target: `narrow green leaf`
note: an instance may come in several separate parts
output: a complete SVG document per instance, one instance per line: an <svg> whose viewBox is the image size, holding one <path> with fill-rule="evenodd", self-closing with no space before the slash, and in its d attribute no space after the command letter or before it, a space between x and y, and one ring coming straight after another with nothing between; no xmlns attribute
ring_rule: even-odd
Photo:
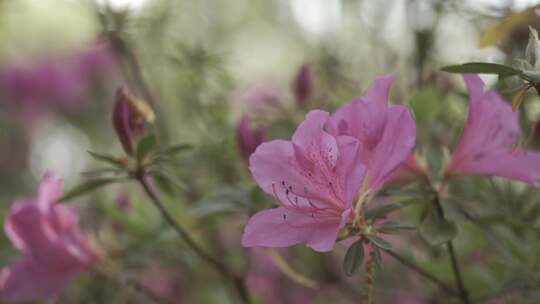
<svg viewBox="0 0 540 304"><path fill-rule="evenodd" d="M380 248L385 250L389 250L392 249L392 245L383 239L376 236L371 235L367 235L366 238L373 244Z"/></svg>
<svg viewBox="0 0 540 304"><path fill-rule="evenodd" d="M174 187L170 180L165 176L161 174L155 174L157 175L153 175L154 180L161 191L165 193L170 196L174 194Z"/></svg>
<svg viewBox="0 0 540 304"><path fill-rule="evenodd" d="M359 239L349 247L345 255L343 265L343 270L347 276L352 276L356 272L363 261L364 256L363 239Z"/></svg>
<svg viewBox="0 0 540 304"><path fill-rule="evenodd" d="M491 63L477 62L472 62L459 65L452 65L441 68L441 70L446 72L453 73L462 73L460 74L469 73L492 74L496 74L503 78L516 75L517 76L523 76L523 71L504 65Z"/></svg>
<svg viewBox="0 0 540 304"><path fill-rule="evenodd" d="M151 135L144 137L139 143L137 147L137 153L136 151L137 159L141 160L146 156L147 156L150 151L155 147L157 143L157 139L154 135Z"/></svg>
<svg viewBox="0 0 540 304"><path fill-rule="evenodd" d="M118 181L118 179L111 178L107 178L105 179L98 179L89 181L85 183L79 185L66 192L59 200L60 201L66 201L87 193L101 187L102 186Z"/></svg>
<svg viewBox="0 0 540 304"><path fill-rule="evenodd" d="M116 167L124 168L124 164L121 159L115 157L107 154L93 152L91 151L87 151L90 155L92 157L96 160L108 163Z"/></svg>
<svg viewBox="0 0 540 304"><path fill-rule="evenodd" d="M194 147L188 144L179 144L167 148L161 153L168 155L174 155L181 152L192 149Z"/></svg>
<svg viewBox="0 0 540 304"><path fill-rule="evenodd" d="M390 203L392 204L387 204L379 206L374 207L369 209L365 212L365 219L376 219L384 216L389 213L394 211L400 209L402 206L398 204Z"/></svg>
<svg viewBox="0 0 540 304"><path fill-rule="evenodd" d="M400 230L412 230L416 229L416 225L412 224L413 223L392 222L386 222L376 227L377 231L390 234L393 233L399 233Z"/></svg>
<svg viewBox="0 0 540 304"><path fill-rule="evenodd" d="M418 231L419 231L420 235L426 242L432 246L437 246L445 243L451 240L458 234L457 227L453 222L441 218L432 210L431 210L421 224Z"/></svg>

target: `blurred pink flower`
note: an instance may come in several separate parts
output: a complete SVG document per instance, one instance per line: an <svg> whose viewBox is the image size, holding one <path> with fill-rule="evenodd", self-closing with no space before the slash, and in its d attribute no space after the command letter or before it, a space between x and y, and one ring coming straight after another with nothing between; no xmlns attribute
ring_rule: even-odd
<svg viewBox="0 0 540 304"><path fill-rule="evenodd" d="M266 138L266 129L262 127L254 128L250 119L246 114L240 120L238 124L236 129L236 133L238 148L240 154L243 159L248 162L251 155L255 150Z"/></svg>
<svg viewBox="0 0 540 304"><path fill-rule="evenodd" d="M315 292L290 281L286 278L268 255L263 250L250 250L249 257L249 263L250 265L246 280L248 288L255 293L258 299L259 298L263 304L285 303L304 304L313 303ZM286 256L286 252L280 252Z"/></svg>
<svg viewBox="0 0 540 304"><path fill-rule="evenodd" d="M469 94L469 111L465 127L460 141L452 156L446 173L453 173L463 175L476 175L499 176L526 182L534 186L540 186L540 153L515 147L521 133L519 125L518 113L512 111L511 107L494 91L484 91L484 82L476 75L464 75Z"/></svg>
<svg viewBox="0 0 540 304"><path fill-rule="evenodd" d="M366 165L366 173L368 180L369 188L375 191L381 188L391 177L394 172L407 157L415 144L416 130L415 123L409 110L403 105L388 106L388 99L389 91L394 79L393 74L377 78L363 97L354 98L351 102L337 110L330 120L328 131L335 136L350 136L356 138L360 143L358 154L360 162Z"/></svg>
<svg viewBox="0 0 540 304"><path fill-rule="evenodd" d="M275 140L261 144L250 158L250 169L256 181L265 192L273 195L282 207L259 212L250 219L245 229L242 241L244 246L284 247L304 242L316 251L328 251L333 248L338 232L350 219L352 202L359 190L364 172L364 166L355 160L359 146L358 140L348 136L335 137L323 130L329 119L329 113L317 109L308 113L305 119L296 130L291 141Z"/></svg>
<svg viewBox="0 0 540 304"><path fill-rule="evenodd" d="M351 210L353 201L357 196L366 175L370 190L378 190L394 171L406 158L415 143L415 124L408 109L402 106L388 106L387 99L393 76L378 78L364 97L357 98L337 111L332 117L326 112L318 110L310 111L297 129L291 141L276 140L261 144L250 158L250 169L256 181L263 190L276 198L282 207L259 212L252 217L246 225L242 241L244 246L285 247L305 242L316 251L330 251L334 246L338 232L347 224L353 215Z"/></svg>
<svg viewBox="0 0 540 304"><path fill-rule="evenodd" d="M301 106L305 105L309 100L312 96L313 90L313 79L310 66L308 64L304 64L300 66L300 67L295 79L293 83L293 92L295 96L297 103Z"/></svg>
<svg viewBox="0 0 540 304"><path fill-rule="evenodd" d="M159 266L153 265L148 268L137 275L137 281L140 285L151 293L154 297L158 298L165 303L176 304L182 303L182 277L178 272L163 268Z"/></svg>
<svg viewBox="0 0 540 304"><path fill-rule="evenodd" d="M16 202L10 210L5 223L5 230L7 235L17 249L23 252L23 256L0 271L0 299L11 302L26 302L44 298L52 298L58 295L67 285L71 279L81 272L89 269L97 260L97 256L80 230L78 223L79 219L77 211L73 208L55 203L62 194L62 182L51 173L46 173L40 184L37 197Z"/></svg>
<svg viewBox="0 0 540 304"><path fill-rule="evenodd" d="M27 66L11 64L0 68L0 93L13 103L14 107L33 118L38 117L52 108L59 108L72 110L80 106L84 100L84 96L87 92L93 80L96 80L107 73L113 74L115 63L112 53L104 43L96 43L87 49L69 56L45 59L41 59Z"/></svg>
<svg viewBox="0 0 540 304"><path fill-rule="evenodd" d="M116 205L120 211L124 212L128 212L132 207L132 206L129 195L125 192L122 192L118 194L115 200Z"/></svg>
<svg viewBox="0 0 540 304"><path fill-rule="evenodd" d="M239 91L239 93L234 97L241 102L241 107L245 108L245 112L257 115L267 115L268 113L281 107L282 98L280 90L276 85L268 81L258 81L247 86Z"/></svg>

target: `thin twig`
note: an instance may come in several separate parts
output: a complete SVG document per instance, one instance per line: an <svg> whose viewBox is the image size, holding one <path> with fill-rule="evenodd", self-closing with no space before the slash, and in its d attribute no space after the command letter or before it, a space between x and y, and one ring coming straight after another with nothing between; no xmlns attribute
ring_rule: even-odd
<svg viewBox="0 0 540 304"><path fill-rule="evenodd" d="M384 250L387 254L402 264L407 267L414 271L421 276L430 281L436 285L448 294L458 297L461 295L450 286L433 275L429 273L412 262L401 256L395 252L390 250Z"/></svg>
<svg viewBox="0 0 540 304"><path fill-rule="evenodd" d="M454 248L452 240L448 240L445 245L447 250L449 254L452 267L456 284L459 291L460 297L464 304L469 304L471 303L468 292L465 287L463 281L460 268ZM438 214L442 220L445 220L444 210L441 205L438 193L439 192L433 191L434 197L433 202L436 208Z"/></svg>
<svg viewBox="0 0 540 304"><path fill-rule="evenodd" d="M241 276L234 274L227 266L204 251L191 237L176 221L169 213L166 209L157 195L152 189L146 180L144 174L137 174L136 178L148 196L159 211L164 219L178 234L182 239L195 253L198 256L222 275L226 279L232 282L242 302L242 303L249 304L250 302L248 292L244 280Z"/></svg>

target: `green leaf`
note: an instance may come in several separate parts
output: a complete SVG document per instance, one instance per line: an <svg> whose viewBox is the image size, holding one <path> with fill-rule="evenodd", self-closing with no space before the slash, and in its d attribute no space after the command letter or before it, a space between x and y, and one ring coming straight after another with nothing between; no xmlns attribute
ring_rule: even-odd
<svg viewBox="0 0 540 304"><path fill-rule="evenodd" d="M171 156L184 151L192 149L194 147L188 144L178 144L167 148L161 153L168 155L172 155Z"/></svg>
<svg viewBox="0 0 540 304"><path fill-rule="evenodd" d="M518 76L523 77L523 71L504 65L491 63L477 62L472 62L459 65L452 65L444 67L440 70L451 73L462 73L460 74L468 73L491 74L495 74L503 78L511 76Z"/></svg>
<svg viewBox="0 0 540 304"><path fill-rule="evenodd" d="M420 235L426 242L432 246L437 246L445 243L451 240L456 237L458 232L457 227L453 222L440 218L432 209L426 217L419 227L419 231Z"/></svg>
<svg viewBox="0 0 540 304"><path fill-rule="evenodd" d="M365 219L369 220L372 219L376 219L384 216L389 213L394 211L400 209L402 206L398 204L390 203L391 204L387 204L378 206L368 209L365 213Z"/></svg>
<svg viewBox="0 0 540 304"><path fill-rule="evenodd" d="M160 190L170 196L174 195L174 187L170 180L165 176L161 174L154 174L153 177L156 184Z"/></svg>
<svg viewBox="0 0 540 304"><path fill-rule="evenodd" d="M106 178L102 179L98 179L89 181L85 183L79 185L66 192L58 201L66 201L87 193L103 186L114 182L120 180L113 178Z"/></svg>
<svg viewBox="0 0 540 304"><path fill-rule="evenodd" d="M392 245L383 239L373 235L366 235L366 238L373 244L380 248L385 250L389 250L392 249Z"/></svg>
<svg viewBox="0 0 540 304"><path fill-rule="evenodd" d="M123 168L125 167L124 164L121 159L115 157L107 154L98 153L90 151L87 151L90 155L92 157L96 160L110 164L116 167Z"/></svg>
<svg viewBox="0 0 540 304"><path fill-rule="evenodd" d="M196 217L207 217L219 214L237 212L238 210L246 208L250 202L249 195L245 190L231 187L222 187L212 191L196 203L194 207L190 209L190 214Z"/></svg>
<svg viewBox="0 0 540 304"><path fill-rule="evenodd" d="M393 233L397 233L401 230L412 230L416 229L416 225L412 224L413 223L392 222L386 222L376 227L377 231L390 234Z"/></svg>
<svg viewBox="0 0 540 304"><path fill-rule="evenodd" d="M349 247L345 255L343 265L343 270L347 276L352 276L356 272L363 261L364 256L363 239L359 239Z"/></svg>
<svg viewBox="0 0 540 304"><path fill-rule="evenodd" d="M137 159L141 160L146 156L147 156L150 151L155 147L157 143L157 139L154 135L150 135L145 137L138 143L136 156L137 154Z"/></svg>

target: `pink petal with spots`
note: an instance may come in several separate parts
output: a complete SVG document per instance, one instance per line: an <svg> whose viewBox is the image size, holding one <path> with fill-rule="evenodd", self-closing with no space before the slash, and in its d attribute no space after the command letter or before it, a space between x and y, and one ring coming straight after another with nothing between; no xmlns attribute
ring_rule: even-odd
<svg viewBox="0 0 540 304"><path fill-rule="evenodd" d="M244 234L242 240L242 245L246 247L286 247L306 242L308 246L317 251L322 252L330 251L334 245L339 231L347 222L350 215L350 209L344 211L342 215L331 219L319 219L308 214L288 211L284 208L274 208L276 209L263 210L252 216L245 228Z"/></svg>
<svg viewBox="0 0 540 304"><path fill-rule="evenodd" d="M327 251L333 247L338 232L348 221L353 200L356 196L362 181L365 167L358 159L359 143L356 138L345 136L335 137L325 131L329 115L322 111L311 111L295 132L292 141L276 140L261 144L250 158L250 169L256 181L264 191L274 196L281 208L259 212L251 218L244 232L243 245L248 247L255 246L283 247L305 242L309 246L318 251Z"/></svg>

